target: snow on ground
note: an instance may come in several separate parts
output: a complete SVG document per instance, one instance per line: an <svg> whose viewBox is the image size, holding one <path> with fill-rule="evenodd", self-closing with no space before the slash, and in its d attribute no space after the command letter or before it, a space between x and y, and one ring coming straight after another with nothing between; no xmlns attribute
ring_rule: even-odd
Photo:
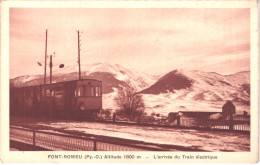
<svg viewBox="0 0 260 165"><path fill-rule="evenodd" d="M222 111L222 107L226 101L222 101L200 100L194 100L192 97L193 94L187 92L187 94L184 98L185 92L181 91L177 91L176 93L167 93L156 95L144 94L143 97L146 106L145 111L145 112L149 114L154 113L158 113L162 114L166 117L170 112L187 111L196 111L215 112L220 112ZM236 114L243 114L243 111L247 111L250 115L250 106L246 105L244 105L238 102L234 102L234 103L236 107Z"/></svg>
<svg viewBox="0 0 260 165"><path fill-rule="evenodd" d="M167 93L162 93L157 95L149 94L144 94L142 95L144 100L145 106L145 111L147 114L158 113L163 115L167 117L170 112L187 111L194 111L217 112L222 112L222 107L225 103L227 101L215 101L210 99L208 100L194 100L194 96L197 92L195 91L191 92L191 91L187 89L182 89L184 90L179 90L174 93L169 92ZM110 109L114 110L117 109L114 99L117 94L117 90L115 87L113 92L103 95L103 109ZM249 115L250 113L250 106L237 102L232 102L235 104L236 108L236 114L243 114L243 111L247 111Z"/></svg>
<svg viewBox="0 0 260 165"><path fill-rule="evenodd" d="M113 88L114 92L109 93L107 94L103 94L102 97L102 101L103 99L102 105L103 109L108 109L115 110L117 106L115 103L114 98L116 97L117 93L117 88Z"/></svg>
<svg viewBox="0 0 260 165"><path fill-rule="evenodd" d="M250 135L244 134L225 132L219 132L195 130L183 129L177 129L154 127L131 126L127 125L120 125L100 123L80 122L59 122L45 123L41 122L36 125L43 126L48 126L57 129L62 129L72 131L78 131L83 133L108 136L129 139L142 141L161 144L177 145L195 147L199 149L207 150L212 151L250 151Z"/></svg>

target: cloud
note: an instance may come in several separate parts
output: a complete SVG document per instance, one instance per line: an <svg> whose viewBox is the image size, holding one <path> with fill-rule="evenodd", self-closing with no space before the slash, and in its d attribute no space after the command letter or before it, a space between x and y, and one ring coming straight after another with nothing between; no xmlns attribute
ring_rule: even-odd
<svg viewBox="0 0 260 165"><path fill-rule="evenodd" d="M27 62L32 64L44 57L45 34L45 30L48 29L48 54L56 52L55 63L61 62L67 64L71 63L75 64L77 60L77 30L84 31L81 34L81 50L82 60L89 62L111 62L119 64L142 71L147 71L152 74L160 74L175 67L187 67L190 69L196 69L201 68L207 71L213 71L222 73L225 66L227 71L241 70L238 65L232 66L237 68L231 68L225 65L224 61L232 61L231 64L241 63L241 57L244 61L243 66L249 66L250 52L250 9L239 9L234 8L226 9L201 9L197 8L193 9L172 8L150 9L115 9L111 8L103 9L49 9L11 8L10 13L10 59L11 66L10 71L11 75L25 74L31 69L25 69L24 73L16 71L24 69L14 69L13 66L20 66L20 63L29 58L31 59ZM35 74L39 74L39 72L35 68ZM200 66L208 66L203 68Z"/></svg>

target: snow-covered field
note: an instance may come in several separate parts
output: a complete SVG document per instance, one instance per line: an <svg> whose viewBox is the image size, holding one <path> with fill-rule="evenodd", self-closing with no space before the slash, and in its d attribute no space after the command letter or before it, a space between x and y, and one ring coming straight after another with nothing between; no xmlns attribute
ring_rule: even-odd
<svg viewBox="0 0 260 165"><path fill-rule="evenodd" d="M222 107L225 103L227 101L214 101L216 102L209 100L195 100L193 99L195 92L191 92L186 89L181 90L177 91L174 94L169 92L170 93L163 93L155 95L151 94L142 94L145 105L145 111L148 115L153 113L158 114L158 113L164 116L169 116L167 115L171 112L186 111L194 111L217 112L222 112ZM117 90L115 87L113 92L107 94L103 94L103 109L109 109L113 110L117 109L117 105L115 103L114 99L117 95ZM243 111L249 112L247 113L250 114L250 107L249 105L245 105L239 102L233 102L236 107L236 114L243 114Z"/></svg>
<svg viewBox="0 0 260 165"><path fill-rule="evenodd" d="M165 116L167 116L170 112L187 111L191 111L218 112L222 112L222 107L225 103L227 101L216 101L216 102L208 100L201 100L197 101L193 99L193 94L194 93L183 90L181 91L177 91L175 94L169 93L164 93L156 95L152 95L148 94L143 95L143 98L145 102L145 106L146 106L145 110L147 114L155 113L159 113ZM243 114L243 111L249 112L247 113L250 114L250 106L242 104L238 102L233 102L236 107L236 114Z"/></svg>
<svg viewBox="0 0 260 165"><path fill-rule="evenodd" d="M154 127L147 127L137 126L121 125L97 123L85 122L41 122L36 124L36 126L46 126L46 127L70 131L75 131L83 133L108 136L129 139L161 144L178 145L190 147L195 147L199 149L207 150L212 151L234 151L238 152L243 151L250 151L250 135L246 134L225 132L204 131L198 130L181 129L177 129Z"/></svg>

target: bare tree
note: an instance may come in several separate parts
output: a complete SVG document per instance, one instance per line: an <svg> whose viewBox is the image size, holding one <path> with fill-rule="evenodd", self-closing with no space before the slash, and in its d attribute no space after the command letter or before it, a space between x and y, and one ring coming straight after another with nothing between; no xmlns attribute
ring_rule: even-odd
<svg viewBox="0 0 260 165"><path fill-rule="evenodd" d="M128 117L129 117L130 120L134 120L135 117L139 117L143 114L144 106L145 108L144 102L142 98L142 95L139 93L137 91L133 86L132 87L129 81L125 84L127 85L118 90L118 93L116 97L115 96L115 101L120 110L119 112L124 115Z"/></svg>

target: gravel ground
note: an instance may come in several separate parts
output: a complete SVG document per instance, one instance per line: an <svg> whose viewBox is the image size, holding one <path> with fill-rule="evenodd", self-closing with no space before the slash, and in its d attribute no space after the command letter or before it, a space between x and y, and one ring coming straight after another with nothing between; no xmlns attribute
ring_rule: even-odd
<svg viewBox="0 0 260 165"><path fill-rule="evenodd" d="M53 120L51 121L47 119L21 118L16 118L10 119L11 125L22 126L40 130L49 130L63 132L70 132L74 134L88 134L100 136L108 136L112 138L120 138L125 139L136 140L150 143L154 143L164 145L175 145L189 147L198 149L203 150L217 152L225 151L242 152L246 152L250 151L250 135L246 134L230 132L221 132L200 130L184 129L169 128L140 126L120 125L105 123L97 123L89 122Z"/></svg>

